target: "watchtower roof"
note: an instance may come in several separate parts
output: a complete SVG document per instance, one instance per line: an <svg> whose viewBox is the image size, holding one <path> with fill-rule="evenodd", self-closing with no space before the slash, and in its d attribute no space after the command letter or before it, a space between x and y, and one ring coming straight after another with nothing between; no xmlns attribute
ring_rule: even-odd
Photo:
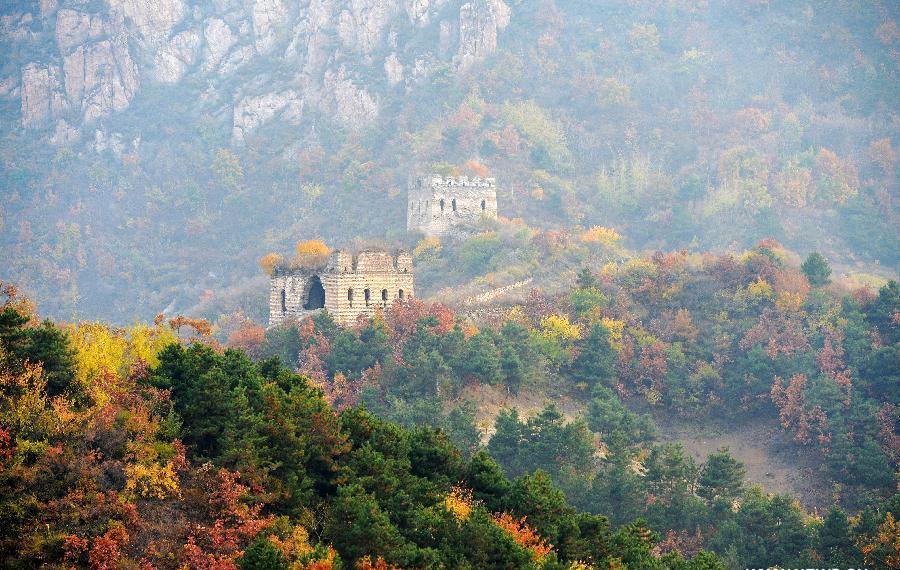
<svg viewBox="0 0 900 570"><path fill-rule="evenodd" d="M457 187L461 188L474 189L481 188L493 190L496 185L495 178L489 177L450 176L446 177L434 174L433 175L421 177L418 181L419 188L428 188L445 190L452 189Z"/></svg>

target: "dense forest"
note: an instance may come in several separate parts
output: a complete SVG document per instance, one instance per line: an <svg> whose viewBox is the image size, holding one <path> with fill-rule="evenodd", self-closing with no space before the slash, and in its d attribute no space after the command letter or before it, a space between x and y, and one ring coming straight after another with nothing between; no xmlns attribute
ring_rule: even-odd
<svg viewBox="0 0 900 570"><path fill-rule="evenodd" d="M791 263L787 252L771 239L739 255L656 254L648 258L584 267L567 293L551 296L533 289L522 304L496 308L480 329L467 317L456 317L446 306L413 300L351 330L337 328L326 314L293 326L265 330L247 321L231 330L228 342L259 357L279 355L323 387L329 400L339 408L359 405L404 425L430 425L445 432L466 454L480 450L483 432L473 425L478 406L467 398L479 384L499 386L501 393L543 393L551 402L566 394L581 403L582 415L570 422L552 405L532 417L521 419L514 408L499 412L486 448L510 477L543 470L577 507L609 516L618 525L640 516L659 532L670 532L738 562L788 554L801 565L800 553L813 547L798 529L797 542L779 548L728 534L741 517L722 525L732 500L742 496L749 508L758 509L765 496L744 488L743 468L723 449L697 464L679 446L657 442L658 430L647 411L704 421L725 418L737 427L772 419L796 446L818 458L819 472L833 484L832 502L858 512L895 492L900 448L900 415L898 387L900 287L894 280L879 289L845 290L831 283L831 269L822 255L813 253L801 263ZM583 260L601 260L619 255L614 231L594 227L578 243L556 254ZM711 480L729 489L703 489ZM805 515L793 505L796 522Z"/></svg>
<svg viewBox="0 0 900 570"><path fill-rule="evenodd" d="M614 370L636 365L621 356L635 333L599 316L581 337L578 322L554 313L540 318L540 329L531 327L525 310L496 330L467 328L445 308L409 302L354 330L337 329L326 317L265 334L260 343L246 327L235 332L229 344L245 344L259 359L213 340L208 322L183 317L120 329L89 321L68 325L39 320L33 304L6 283L0 323L0 554L9 567L65 566L165 568L511 568L710 569L827 563L892 568L899 562L896 495L890 496L889 471L868 466L892 451L850 407L807 412L804 407L822 398L792 380L785 397L772 388L774 406L799 406L784 429L799 430L805 416L835 439L859 438L859 457L843 456L869 475L858 481L834 470L850 484L867 485L874 491L852 516L836 504L824 515L810 516L793 499L743 487L742 465L722 449L695 466L674 446L653 446L653 424L622 406L617 393L627 389L668 392L665 377L656 378L656 387L611 383ZM498 416L496 430L484 450L465 408L451 411L438 426L401 427L352 403L395 397L394 413L408 420L422 402L450 396L460 380L505 383L515 390L535 380L530 373L539 366L556 366L592 397L586 419L567 424L553 406L523 422L513 410ZM898 288L893 282L855 312L896 350L896 324L884 318L897 310ZM571 307L590 320L604 300L601 284L585 271ZM306 376L291 372L275 354L299 343ZM854 381L851 394L872 407L870 388ZM790 366L776 358L755 367ZM589 430L602 434L603 446L597 445ZM817 384L826 385L831 377L823 370ZM544 364L522 359L531 352ZM867 346L865 359L880 350ZM667 406L681 400L663 396Z"/></svg>
<svg viewBox="0 0 900 570"><path fill-rule="evenodd" d="M54 318L101 318L124 324L165 310L215 317L236 308L260 318L263 287L255 261L270 250L285 250L298 239L320 238L337 247L372 238L404 243L405 188L410 177L467 164L498 177L500 214L544 231L601 225L618 229L632 250L740 251L770 237L798 252L822 251L841 274L895 277L900 247L897 231L898 6L895 2L674 0L666 2L543 0L538 2L481 0L466 5L475 10L470 27L458 2L318 1L276 11L290 4L274 0L195 2L193 14L181 0L160 0L154 12L137 12L142 4L117 0L20 2L0 6L0 125L0 259L4 278L17 282ZM109 38L127 42L114 67L103 68ZM66 86L63 93L34 83L44 70ZM316 31L303 22L314 4L322 10ZM93 77L69 77L67 69L100 66ZM122 78L125 58L135 71ZM217 46L217 28L230 40ZM479 46L475 54L466 51L470 39Z"/></svg>

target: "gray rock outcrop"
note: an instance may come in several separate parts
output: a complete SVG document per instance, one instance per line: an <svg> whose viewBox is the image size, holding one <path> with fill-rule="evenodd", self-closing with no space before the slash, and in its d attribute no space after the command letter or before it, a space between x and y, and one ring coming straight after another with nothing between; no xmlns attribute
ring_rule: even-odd
<svg viewBox="0 0 900 570"><path fill-rule="evenodd" d="M215 0L195 5L184 0L106 0L102 3L77 0L38 0L32 13L15 7L0 7L0 33L4 40L44 46L22 52L47 54L14 67L0 79L0 98L21 99L21 125L43 130L56 141L71 141L74 133L92 132L83 126L126 109L146 84L175 84L198 77L197 101L213 114L232 108L232 140L238 143L262 125L279 117L299 122L304 110L314 111L349 126L369 125L378 119L382 98L390 96L393 88L425 81L435 69L451 64L464 69L496 51L500 32L508 26L512 10L501 0L289 0Z"/></svg>

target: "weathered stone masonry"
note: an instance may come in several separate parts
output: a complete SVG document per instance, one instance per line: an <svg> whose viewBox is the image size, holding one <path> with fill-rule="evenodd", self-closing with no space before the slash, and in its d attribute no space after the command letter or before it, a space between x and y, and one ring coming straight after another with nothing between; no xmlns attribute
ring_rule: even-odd
<svg viewBox="0 0 900 570"><path fill-rule="evenodd" d="M373 316L378 308L387 309L395 300L411 298L414 293L412 258L407 252L401 252L395 257L389 253L381 251L362 251L355 256L345 251L336 251L330 254L327 264L323 269L276 269L270 280L270 309L269 326L275 326L313 314L325 308L339 324L354 324L359 315Z"/></svg>
<svg viewBox="0 0 900 570"><path fill-rule="evenodd" d="M407 225L408 231L419 231L427 235L440 236L456 233L475 225L483 218L497 219L497 196L494 178L466 177L443 177L435 175L418 179L409 189L408 196Z"/></svg>

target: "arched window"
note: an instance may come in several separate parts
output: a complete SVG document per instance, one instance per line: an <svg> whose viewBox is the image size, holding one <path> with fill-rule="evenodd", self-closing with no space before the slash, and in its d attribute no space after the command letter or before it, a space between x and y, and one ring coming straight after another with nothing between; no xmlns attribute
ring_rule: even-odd
<svg viewBox="0 0 900 570"><path fill-rule="evenodd" d="M281 307L282 313L286 313L286 292L283 288L280 293Z"/></svg>
<svg viewBox="0 0 900 570"><path fill-rule="evenodd" d="M451 202L452 209L455 213L457 210L457 205L455 197Z"/></svg>
<svg viewBox="0 0 900 570"><path fill-rule="evenodd" d="M347 293L347 298L349 302L351 308L352 308L353 298L353 290L352 288L348 288Z"/></svg>
<svg viewBox="0 0 900 570"><path fill-rule="evenodd" d="M306 301L303 307L306 310L311 310L320 309L325 307L325 291L320 279L317 275L312 277Z"/></svg>
<svg viewBox="0 0 900 570"><path fill-rule="evenodd" d="M387 289L383 289L381 293L381 297L383 302L389 301L388 300L388 291Z"/></svg>
<svg viewBox="0 0 900 570"><path fill-rule="evenodd" d="M445 206L445 202L443 198L441 198L439 203L441 212L444 212Z"/></svg>
<svg viewBox="0 0 900 570"><path fill-rule="evenodd" d="M364 291L364 295L365 305L369 307L370 295L370 289L366 288Z"/></svg>
<svg viewBox="0 0 900 570"><path fill-rule="evenodd" d="M484 211L486 210L486 204L485 200L482 200L480 204L481 210Z"/></svg>
<svg viewBox="0 0 900 570"><path fill-rule="evenodd" d="M405 298L405 294L404 290L400 289L398 292L398 295L399 299L403 300Z"/></svg>

